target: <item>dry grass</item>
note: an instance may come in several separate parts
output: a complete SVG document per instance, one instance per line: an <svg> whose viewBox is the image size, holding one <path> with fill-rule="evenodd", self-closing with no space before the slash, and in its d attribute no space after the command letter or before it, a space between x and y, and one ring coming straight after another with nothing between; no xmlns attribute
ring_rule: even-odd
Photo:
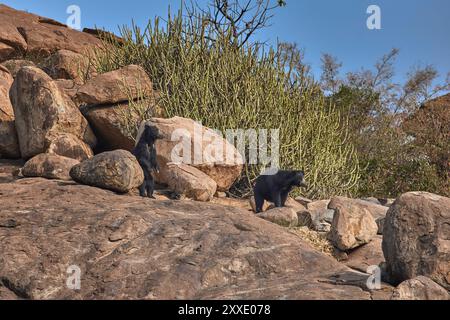
<svg viewBox="0 0 450 320"><path fill-rule="evenodd" d="M294 228L289 229L290 232L296 235L303 240L319 251L333 258L333 246L330 241L326 239L326 236L317 232L313 231L306 227L300 227Z"/></svg>

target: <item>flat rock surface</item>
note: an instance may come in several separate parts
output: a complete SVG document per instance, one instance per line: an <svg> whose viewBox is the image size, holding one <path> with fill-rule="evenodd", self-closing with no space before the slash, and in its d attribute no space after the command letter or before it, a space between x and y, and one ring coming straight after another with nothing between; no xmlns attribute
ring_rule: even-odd
<svg viewBox="0 0 450 320"><path fill-rule="evenodd" d="M154 201L133 196L120 196L113 192L67 182L34 178L0 184L0 200L2 207L0 214L0 298L51 299L266 299L370 299L380 295L369 291L364 286L367 275L355 272L331 258L315 250L286 229L258 218L253 214L243 209L186 201ZM81 290L67 289L68 269L77 265L81 271Z"/></svg>

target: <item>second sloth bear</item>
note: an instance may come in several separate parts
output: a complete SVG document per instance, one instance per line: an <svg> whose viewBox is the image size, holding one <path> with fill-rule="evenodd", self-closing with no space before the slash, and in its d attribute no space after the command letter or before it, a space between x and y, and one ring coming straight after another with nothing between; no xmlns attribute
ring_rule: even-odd
<svg viewBox="0 0 450 320"><path fill-rule="evenodd" d="M263 211L263 207L265 200L274 203L277 208L284 207L289 194L294 187L308 187L304 181L304 171L283 171L279 170L276 175L262 175L257 178L254 188L254 195L256 207L256 213L260 213Z"/></svg>
<svg viewBox="0 0 450 320"><path fill-rule="evenodd" d="M134 154L143 170L145 179L143 184L139 187L140 196L145 197L154 198L153 194L155 185L153 177L151 172L159 172L159 167L157 161L157 154L156 150L155 145L156 140L163 138L159 133L158 128L150 125L145 125L145 128L137 144L132 153Z"/></svg>

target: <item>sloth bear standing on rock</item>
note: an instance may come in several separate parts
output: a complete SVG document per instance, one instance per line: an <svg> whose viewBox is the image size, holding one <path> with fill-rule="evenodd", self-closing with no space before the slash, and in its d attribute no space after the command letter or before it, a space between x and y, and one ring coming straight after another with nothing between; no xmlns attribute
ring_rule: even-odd
<svg viewBox="0 0 450 320"><path fill-rule="evenodd" d="M284 207L288 196L294 187L307 187L304 181L304 171L279 171L274 175L262 175L257 178L254 188L254 195L256 207L256 213L259 213L263 211L263 207L265 200L274 203L277 208Z"/></svg>
<svg viewBox="0 0 450 320"><path fill-rule="evenodd" d="M139 187L140 195L141 197L145 197L154 198L153 194L155 185L153 177L151 172L159 172L159 167L156 159L157 155L155 144L156 140L161 139L158 128L153 126L145 125L145 128L133 152L143 170L145 179L143 184Z"/></svg>

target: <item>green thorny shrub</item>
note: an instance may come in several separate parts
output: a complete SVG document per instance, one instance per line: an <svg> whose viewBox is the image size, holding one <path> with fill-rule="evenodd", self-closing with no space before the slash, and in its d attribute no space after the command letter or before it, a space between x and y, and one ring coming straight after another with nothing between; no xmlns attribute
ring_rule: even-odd
<svg viewBox="0 0 450 320"><path fill-rule="evenodd" d="M112 36L105 38L105 46L92 53L91 60L98 72L103 73L131 64L141 65L150 76L159 95L158 103L168 117L179 116L194 119L206 126L224 132L228 129L280 129L280 167L292 169L305 169L309 190L296 191L312 198L325 198L334 195L352 195L357 188L359 177L359 165L353 146L346 141L347 132L340 119L340 115L334 107L326 102L318 86L312 79L295 71L289 59L283 58L274 49L266 50L262 46L250 45L239 48L229 40L232 35L214 33L204 18L185 18L181 11L174 17L170 15L162 28L159 17L143 31L135 25L121 28L122 43ZM232 194L242 196L248 194L253 181L263 170L262 166L246 165L241 178L232 189ZM130 135L137 133L135 125Z"/></svg>

